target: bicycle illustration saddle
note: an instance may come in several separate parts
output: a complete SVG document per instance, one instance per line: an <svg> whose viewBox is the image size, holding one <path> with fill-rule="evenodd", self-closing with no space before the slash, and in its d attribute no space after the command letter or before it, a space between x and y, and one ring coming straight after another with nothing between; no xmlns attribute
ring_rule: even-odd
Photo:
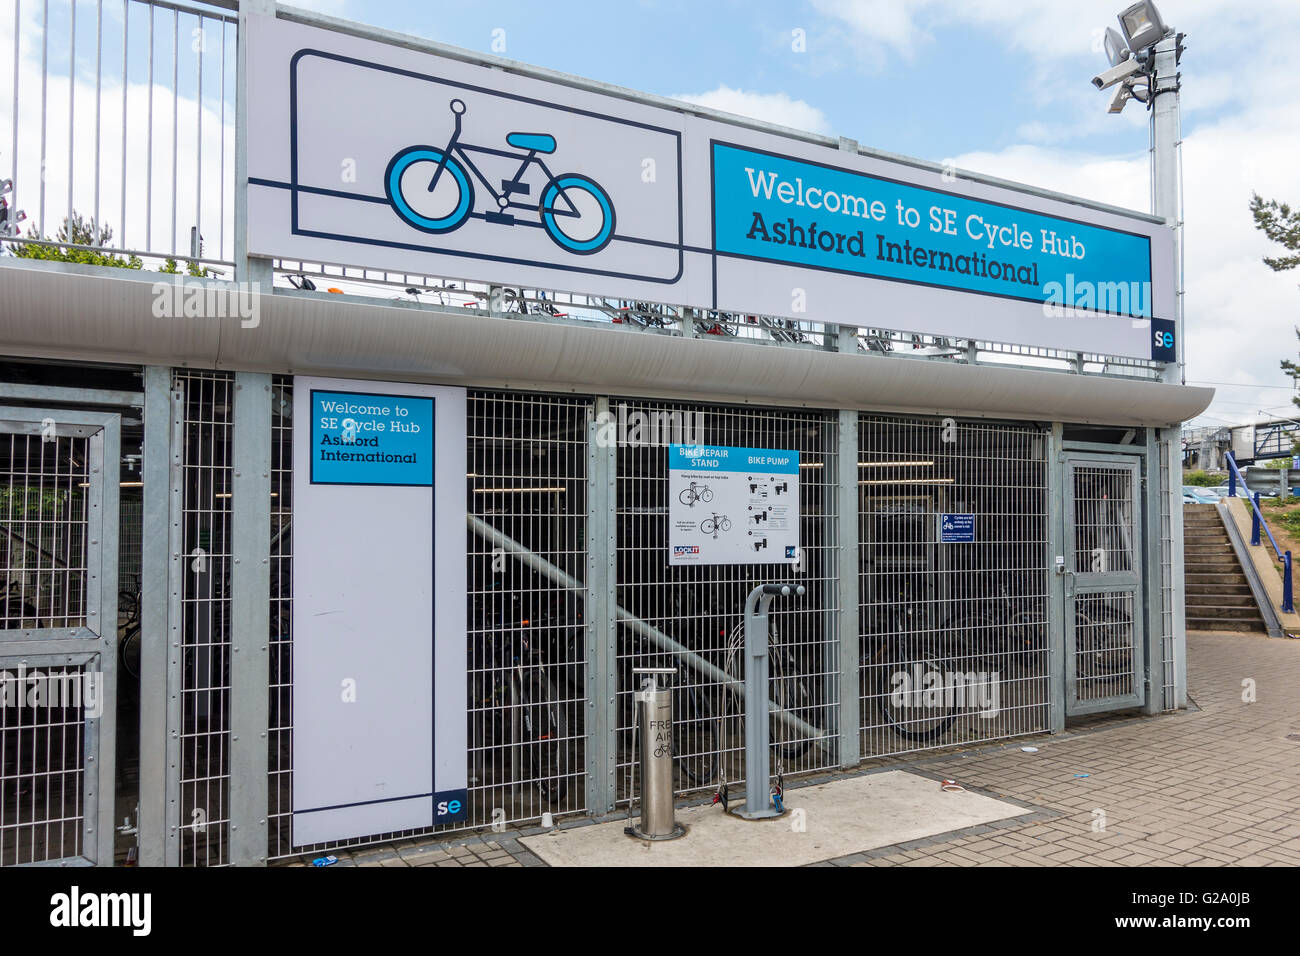
<svg viewBox="0 0 1300 956"><path fill-rule="evenodd" d="M554 137L548 134L536 133L513 132L506 135L506 142L511 146L516 148L534 151L545 154L553 153L556 148L556 141Z"/></svg>

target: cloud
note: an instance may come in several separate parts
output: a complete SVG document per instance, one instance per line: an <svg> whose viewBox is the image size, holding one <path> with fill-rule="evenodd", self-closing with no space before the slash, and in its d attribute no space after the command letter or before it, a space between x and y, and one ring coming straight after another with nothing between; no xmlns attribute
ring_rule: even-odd
<svg viewBox="0 0 1300 956"><path fill-rule="evenodd" d="M765 94L721 85L715 90L699 94L675 94L673 98L697 105L764 121L802 131L824 134L831 133L831 126L823 111L802 100L793 99L784 93Z"/></svg>
<svg viewBox="0 0 1300 956"><path fill-rule="evenodd" d="M1277 253L1255 228L1247 207L1252 190L1292 201L1300 198L1300 186L1295 175L1295 157L1300 154L1300 116L1289 110L1282 115L1266 110L1252 115L1239 114L1184 134L1185 253L1186 293L1184 307L1188 382L1238 382L1251 387L1221 387L1206 420L1238 421L1255 416L1259 409L1286 404L1292 383L1279 371L1278 360L1294 356L1300 346L1292 329L1300 320L1300 273L1273 273L1260 262L1262 256ZM1000 151L972 153L956 157L957 166L1129 208L1149 209L1146 151L1127 157L1096 155L1085 151L1022 145ZM1277 386L1276 392L1258 386Z"/></svg>

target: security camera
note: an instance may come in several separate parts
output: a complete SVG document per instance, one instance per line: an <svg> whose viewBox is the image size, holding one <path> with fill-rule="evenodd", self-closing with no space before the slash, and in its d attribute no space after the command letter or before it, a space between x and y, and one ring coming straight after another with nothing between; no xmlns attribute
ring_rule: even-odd
<svg viewBox="0 0 1300 956"><path fill-rule="evenodd" d="M1133 96L1133 91L1131 87L1126 84L1117 89L1108 107L1108 113L1115 114L1121 113L1127 103Z"/></svg>
<svg viewBox="0 0 1300 956"><path fill-rule="evenodd" d="M1098 90L1104 90L1142 71L1142 64L1135 59L1131 58L1125 60L1118 64L1093 77L1091 82Z"/></svg>

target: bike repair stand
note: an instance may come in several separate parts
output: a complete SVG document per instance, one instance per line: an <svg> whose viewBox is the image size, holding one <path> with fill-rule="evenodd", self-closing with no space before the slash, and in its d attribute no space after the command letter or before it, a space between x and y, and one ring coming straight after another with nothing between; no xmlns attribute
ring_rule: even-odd
<svg viewBox="0 0 1300 956"><path fill-rule="evenodd" d="M745 604L744 633L746 666L745 671L746 783L746 804L736 815L748 820L756 820L780 817L785 811L774 808L769 785L770 775L769 674L768 659L769 639L768 616L769 607L776 596L805 595L805 586L766 584L755 587L748 596Z"/></svg>

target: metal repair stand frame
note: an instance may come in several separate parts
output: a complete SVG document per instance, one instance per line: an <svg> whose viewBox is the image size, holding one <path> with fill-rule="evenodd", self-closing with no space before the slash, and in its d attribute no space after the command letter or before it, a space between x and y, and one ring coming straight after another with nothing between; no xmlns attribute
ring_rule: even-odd
<svg viewBox="0 0 1300 956"><path fill-rule="evenodd" d="M770 775L770 738L768 688L769 669L768 664L769 637L768 616L770 605L776 596L805 595L806 589L801 585L766 584L755 587L746 598L744 624L745 657L746 771L746 804L736 815L748 820L768 819L783 816L786 811L773 808L769 787Z"/></svg>

